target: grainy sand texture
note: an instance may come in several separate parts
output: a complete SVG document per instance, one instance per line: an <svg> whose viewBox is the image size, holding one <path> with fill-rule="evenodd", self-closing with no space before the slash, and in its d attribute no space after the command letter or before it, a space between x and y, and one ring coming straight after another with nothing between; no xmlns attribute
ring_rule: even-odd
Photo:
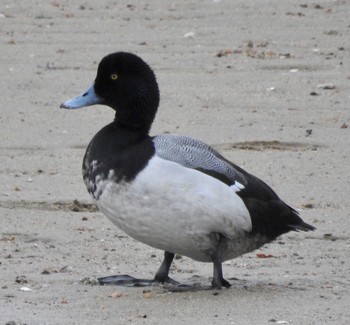
<svg viewBox="0 0 350 325"><path fill-rule="evenodd" d="M1 0L0 9L0 160L0 324L7 324L338 324L349 324L350 314L350 68L350 2L346 0L285 1L271 0L110 1L36 0ZM98 63L104 55L117 51L135 52L152 66L157 76L161 93L161 105L151 133L180 133L198 138L212 145L226 157L267 182L288 203L300 211L303 219L318 228L313 233L290 233L257 251L224 263L224 275L233 284L229 290L170 293L161 286L138 288L100 286L81 279L124 273L151 279L161 262L163 253L133 240L119 230L92 206L81 176L81 165L86 146L97 131L113 119L113 111L103 105L69 111L58 108L61 102L80 93L93 83ZM171 276L181 282L209 285L213 266L178 257L171 270Z"/></svg>

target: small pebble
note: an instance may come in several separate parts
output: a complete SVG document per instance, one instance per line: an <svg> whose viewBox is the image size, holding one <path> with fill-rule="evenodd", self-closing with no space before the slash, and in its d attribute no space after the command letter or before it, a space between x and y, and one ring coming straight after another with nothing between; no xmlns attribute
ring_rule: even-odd
<svg viewBox="0 0 350 325"><path fill-rule="evenodd" d="M152 291L150 290L144 290L143 293L143 297L146 298L152 298Z"/></svg>
<svg viewBox="0 0 350 325"><path fill-rule="evenodd" d="M317 88L322 89L328 90L332 90L336 88L334 84L330 83L324 83L326 84L321 84L317 86Z"/></svg>
<svg viewBox="0 0 350 325"><path fill-rule="evenodd" d="M194 38L195 34L194 32L189 32L184 34L184 38L191 38L189 39Z"/></svg>
<svg viewBox="0 0 350 325"><path fill-rule="evenodd" d="M124 296L123 292L117 291L115 291L111 293L108 297L116 299L116 298L120 298Z"/></svg>
<svg viewBox="0 0 350 325"><path fill-rule="evenodd" d="M28 287L22 287L18 290L25 292L29 292L34 291Z"/></svg>

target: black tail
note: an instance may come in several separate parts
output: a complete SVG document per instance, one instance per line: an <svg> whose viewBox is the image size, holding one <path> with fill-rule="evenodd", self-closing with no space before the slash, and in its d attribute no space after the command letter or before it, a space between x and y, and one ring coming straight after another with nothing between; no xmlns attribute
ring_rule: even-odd
<svg viewBox="0 0 350 325"><path fill-rule="evenodd" d="M273 240L279 236L290 231L311 231L316 228L304 222L300 217L297 211L290 207L282 201L277 199L278 200L263 201L246 197L244 200L250 214L252 221L252 233L259 233L267 236L271 240Z"/></svg>
<svg viewBox="0 0 350 325"><path fill-rule="evenodd" d="M316 229L315 227L311 225L304 222L300 217L298 212L290 206L286 205L294 215L294 219L296 222L291 223L287 225L287 226L291 228L291 230L298 231L312 231Z"/></svg>
<svg viewBox="0 0 350 325"><path fill-rule="evenodd" d="M298 224L293 224L287 225L292 229L290 230L299 231L312 231L316 229L315 227L311 225L304 222L305 221L300 221L302 222Z"/></svg>

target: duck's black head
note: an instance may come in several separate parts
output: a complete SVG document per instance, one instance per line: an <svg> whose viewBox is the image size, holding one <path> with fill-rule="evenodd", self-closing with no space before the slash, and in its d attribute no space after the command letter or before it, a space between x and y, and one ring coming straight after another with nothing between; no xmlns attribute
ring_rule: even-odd
<svg viewBox="0 0 350 325"><path fill-rule="evenodd" d="M141 128L149 130L155 116L159 103L159 92L157 82L154 74L151 68L139 57L130 53L118 52L110 54L103 58L98 67L97 74L94 84L81 95L76 97L61 104L61 108L78 108L98 104L102 104L112 107L116 112L115 123L128 127L137 128Z"/></svg>

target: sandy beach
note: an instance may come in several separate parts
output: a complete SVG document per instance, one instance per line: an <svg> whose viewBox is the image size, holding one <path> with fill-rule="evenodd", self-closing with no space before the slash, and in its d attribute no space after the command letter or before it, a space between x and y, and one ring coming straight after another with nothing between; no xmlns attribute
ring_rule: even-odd
<svg viewBox="0 0 350 325"><path fill-rule="evenodd" d="M350 2L345 0L295 1L212 0L170 1L108 1L36 0L18 1L2 0L0 7L0 90L0 152L2 159L0 170L0 323L9 325L74 324L348 324L350 317L350 56ZM81 166L85 149L94 134L113 119L115 113L105 105L70 111L59 108L61 102L79 94L93 83L99 61L107 54L116 51L132 52L142 57L155 70L161 93L161 104L150 134L179 133L198 138L210 144L226 157L265 181L289 204L298 210L305 221L318 228L312 233L289 233L259 250L223 264L224 274L233 286L229 289L193 292L170 292L161 286L134 288L93 285L97 277L123 273L151 279L162 261L163 253L130 238L117 228L92 205L81 176ZM209 285L213 266L179 256L172 267L170 276L181 282Z"/></svg>

